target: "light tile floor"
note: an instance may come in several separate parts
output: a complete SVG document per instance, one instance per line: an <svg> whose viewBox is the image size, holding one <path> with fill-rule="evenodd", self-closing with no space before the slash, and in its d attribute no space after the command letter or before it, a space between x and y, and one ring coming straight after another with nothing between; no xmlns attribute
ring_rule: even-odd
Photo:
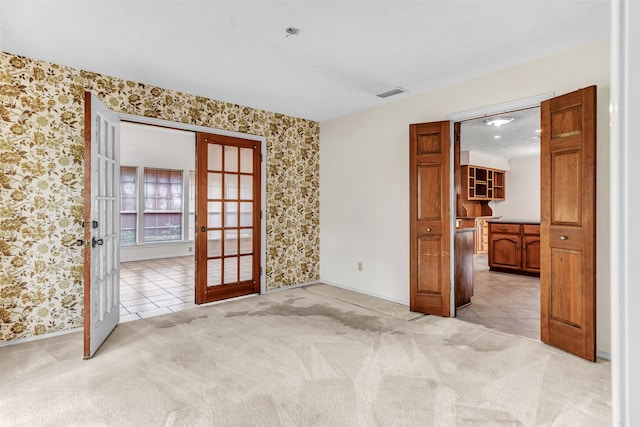
<svg viewBox="0 0 640 427"><path fill-rule="evenodd" d="M540 278L534 277L488 271L488 255L475 255L474 260L474 293L471 304L457 311L457 317L462 320L483 325L504 332L540 340Z"/></svg>
<svg viewBox="0 0 640 427"><path fill-rule="evenodd" d="M195 306L194 256L180 257L120 263L120 322L125 322L183 310Z"/></svg>

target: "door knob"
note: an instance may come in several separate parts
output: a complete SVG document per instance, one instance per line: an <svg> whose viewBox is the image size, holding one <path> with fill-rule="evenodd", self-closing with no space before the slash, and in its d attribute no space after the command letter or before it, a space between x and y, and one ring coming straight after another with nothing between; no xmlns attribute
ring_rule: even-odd
<svg viewBox="0 0 640 427"><path fill-rule="evenodd" d="M560 238L560 240L568 240L568 236L564 235L561 235Z"/></svg>
<svg viewBox="0 0 640 427"><path fill-rule="evenodd" d="M429 226L426 230L427 232L431 232L432 230Z"/></svg>
<svg viewBox="0 0 640 427"><path fill-rule="evenodd" d="M98 245L99 246L103 245L104 242L103 239L96 239L94 236L92 239L92 248L94 248Z"/></svg>
<svg viewBox="0 0 640 427"><path fill-rule="evenodd" d="M201 232L206 232L207 230L207 228L203 226L202 228L201 226Z"/></svg>

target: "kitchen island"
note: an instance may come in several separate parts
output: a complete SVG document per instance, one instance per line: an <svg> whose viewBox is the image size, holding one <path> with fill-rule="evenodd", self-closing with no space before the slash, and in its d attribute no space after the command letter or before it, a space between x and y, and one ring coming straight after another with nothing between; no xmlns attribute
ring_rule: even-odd
<svg viewBox="0 0 640 427"><path fill-rule="evenodd" d="M490 270L510 273L540 276L540 220L535 220L504 218L489 220L489 264Z"/></svg>

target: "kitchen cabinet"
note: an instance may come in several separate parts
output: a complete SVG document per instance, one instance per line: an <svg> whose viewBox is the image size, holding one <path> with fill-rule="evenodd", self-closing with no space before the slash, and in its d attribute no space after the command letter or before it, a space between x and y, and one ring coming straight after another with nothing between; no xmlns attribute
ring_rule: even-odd
<svg viewBox="0 0 640 427"><path fill-rule="evenodd" d="M540 276L540 227L538 223L532 221L522 222L515 220L494 220L489 222L489 264L490 270Z"/></svg>
<svg viewBox="0 0 640 427"><path fill-rule="evenodd" d="M501 201L505 200L505 171L490 168L471 165L461 165L462 180L461 184L463 193L467 200L494 200Z"/></svg>
<svg viewBox="0 0 640 427"><path fill-rule="evenodd" d="M499 218L497 217L477 217L473 218L467 217L457 218L458 222L458 228L474 228L473 239L473 254L484 254L488 253L489 243L488 235L489 229L489 221L494 218Z"/></svg>

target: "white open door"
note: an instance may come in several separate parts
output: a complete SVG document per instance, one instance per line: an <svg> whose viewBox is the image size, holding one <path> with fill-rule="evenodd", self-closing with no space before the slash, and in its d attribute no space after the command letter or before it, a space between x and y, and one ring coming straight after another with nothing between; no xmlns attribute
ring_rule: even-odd
<svg viewBox="0 0 640 427"><path fill-rule="evenodd" d="M90 359L119 322L119 242L120 216L119 173L120 169L119 146L120 121L116 114L111 111L92 94L86 91L85 96L85 165L84 252L84 359Z"/></svg>

